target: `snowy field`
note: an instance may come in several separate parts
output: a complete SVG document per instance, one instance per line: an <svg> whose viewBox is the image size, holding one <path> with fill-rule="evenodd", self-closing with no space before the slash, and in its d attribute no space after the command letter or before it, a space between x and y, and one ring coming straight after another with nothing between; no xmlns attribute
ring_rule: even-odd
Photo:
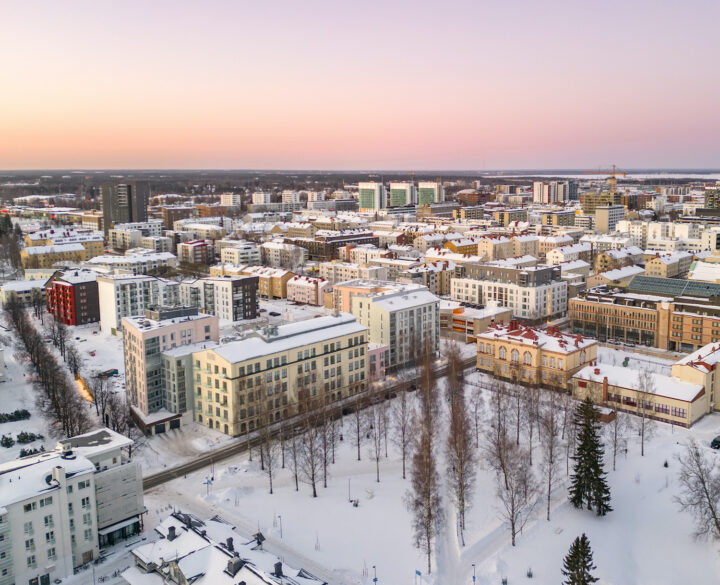
<svg viewBox="0 0 720 585"><path fill-rule="evenodd" d="M560 583L562 561L573 539L585 531L591 541L601 585L639 584L672 585L687 583L710 583L720 570L720 558L714 545L694 540L692 517L680 512L672 497L678 493L676 454L682 453L682 442L691 435L697 437L710 456L720 456L706 446L720 431L720 414L707 416L690 431L657 424L655 437L646 444L646 457L640 457L639 441L632 435L628 437L628 453L618 460L616 472L607 464L614 511L600 519L591 512L573 509L568 503L566 483L554 491L552 521L545 521L543 502L538 504L534 518L518 537L516 548L510 545L510 535L499 514L494 475L480 463L472 507L469 513L464 548L458 541L452 507L444 489L443 504L448 526L438 538L431 577L425 576L425 559L412 545L411 518L403 500L410 481L401 479L401 459L393 447L380 464L380 484L375 481L375 462L370 458L369 443L362 448L362 461L358 462L355 447L350 443L351 419L344 420L344 437L327 488L319 487L319 498L312 499L309 486L301 484L297 492L290 469L279 470L274 482L275 494L269 495L266 477L260 470L258 461L239 456L216 465L212 485L205 484L212 471L207 468L147 492L148 525L152 526L167 515L167 504L206 517L219 514L248 536L260 529L268 538L267 549L327 578L331 584L364 585L371 583L375 565L379 584L414 585L416 569L424 574L419 583L441 585L472 583L472 564L476 565L478 584L496 585L506 576L510 584L525 582L547 585ZM442 455L437 465L443 477L445 473ZM468 380L482 381L481 375L473 373ZM535 466L537 470L540 450L535 447ZM360 500L357 508L348 503L349 498ZM529 568L535 574L531 582L526 575Z"/></svg>

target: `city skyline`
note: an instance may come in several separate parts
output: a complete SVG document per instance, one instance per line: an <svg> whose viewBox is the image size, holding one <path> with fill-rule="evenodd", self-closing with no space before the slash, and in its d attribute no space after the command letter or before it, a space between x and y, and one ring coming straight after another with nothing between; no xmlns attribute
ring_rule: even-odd
<svg viewBox="0 0 720 585"><path fill-rule="evenodd" d="M717 168L720 83L711 76L719 43L712 27L720 13L718 4L698 0L681 6L668 2L607 3L601 8L557 0L544 3L457 2L447 5L401 2L338 6L328 2L270 4L215 2L198 5L166 2L99 5L92 2L8 4L0 28L6 86L0 97L0 169L323 169L327 170L593 169L617 163L624 168Z"/></svg>

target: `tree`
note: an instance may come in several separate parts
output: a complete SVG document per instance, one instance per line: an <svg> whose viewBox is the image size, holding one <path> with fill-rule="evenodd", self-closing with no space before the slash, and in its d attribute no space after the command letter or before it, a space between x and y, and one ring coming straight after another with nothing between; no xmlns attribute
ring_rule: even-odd
<svg viewBox="0 0 720 585"><path fill-rule="evenodd" d="M355 398L353 408L353 428L354 426L353 442L357 450L357 460L361 461L361 449L365 433L366 423L363 411L366 403L365 396L361 394Z"/></svg>
<svg viewBox="0 0 720 585"><path fill-rule="evenodd" d="M276 472L280 447L278 441L273 432L272 424L273 420L272 411L272 399L264 400L265 396L257 403L258 411L258 448L260 452L261 462L261 469L268 478L269 486L269 493L273 495L273 479Z"/></svg>
<svg viewBox="0 0 720 585"><path fill-rule="evenodd" d="M468 414L462 375L462 365L459 358L459 352L453 351L448 354L448 374L446 380L446 384L449 406L449 418L448 433L446 445L447 461L447 470L450 481L450 492L455 505L460 527L460 536L463 546L466 514L472 503L472 497L476 476L476 467L475 452L472 446L472 426Z"/></svg>
<svg viewBox="0 0 720 585"><path fill-rule="evenodd" d="M641 446L641 456L644 456L645 442L651 439L653 433L653 429L651 417L654 410L654 399L656 391L654 377L647 369L638 370L637 381L637 415L635 421L638 434L640 438Z"/></svg>
<svg viewBox="0 0 720 585"><path fill-rule="evenodd" d="M507 394L504 384L494 381L491 387L490 406L490 415L485 434L484 451L487 462L490 468L503 477L504 486L508 487L506 453L509 442L507 432L509 407Z"/></svg>
<svg viewBox="0 0 720 585"><path fill-rule="evenodd" d="M496 494L501 503L500 510L501 516L510 526L512 547L516 545L516 537L522 530L529 519L536 504L538 488L536 479L529 463L527 450L516 445L505 437L506 444L505 455L506 462L505 466L506 472L504 480L500 474L496 475L497 481Z"/></svg>
<svg viewBox="0 0 720 585"><path fill-rule="evenodd" d="M406 462L412 448L414 440L414 436L412 432L412 422L415 414L414 401L408 390L404 389L399 394L395 401L393 402L391 415L392 421L392 440L400 452L402 461L402 478L406 479Z"/></svg>
<svg viewBox="0 0 720 585"><path fill-rule="evenodd" d="M381 413L383 397L381 392L375 392L370 397L370 403L366 411L366 429L367 427L370 442L369 449L369 453L371 457L375 462L376 470L376 482L380 483L380 468L379 463L382 455L383 437L383 428L382 413Z"/></svg>
<svg viewBox="0 0 720 585"><path fill-rule="evenodd" d="M585 504L588 510L594 509L599 517L613 510L610 506L610 493L604 469L603 456L603 446L599 438L599 431L597 419L597 411L588 396L581 404L576 413L576 424L578 431L576 442L576 451L573 457L574 464L569 491L569 497L572 504L577 508L582 508Z"/></svg>
<svg viewBox="0 0 720 585"><path fill-rule="evenodd" d="M539 438L542 456L541 467L547 504L546 519L550 521L551 498L552 492L557 482L561 453L561 443L560 439L561 427L560 414L557 407L557 392L551 391L547 393L548 402L545 408L539 416L538 423Z"/></svg>
<svg viewBox="0 0 720 585"><path fill-rule="evenodd" d="M42 292L37 288L32 290L31 297L31 305L33 309L36 318L40 319L42 314L43 309L45 308L45 304Z"/></svg>
<svg viewBox="0 0 720 585"><path fill-rule="evenodd" d="M612 468L614 472L616 469L616 462L617 454L626 443L626 437L625 437L628 426L628 421L627 416L616 409L614 412L614 417L611 423L607 425L605 429L607 442L609 443L612 454Z"/></svg>
<svg viewBox="0 0 720 585"><path fill-rule="evenodd" d="M440 506L439 479L434 450L438 407L436 382L432 364L432 353L428 348L423 354L418 389L418 398L419 406L417 420L419 439L411 464L411 486L406 495L406 502L413 518L413 529L415 544L427 556L427 571L431 574L432 566L431 562L434 542L441 525L442 515Z"/></svg>
<svg viewBox="0 0 720 585"><path fill-rule="evenodd" d="M299 441L299 457L300 479L311 487L313 498L317 497L317 483L322 472L323 466L322 431L317 412L322 409L310 403L305 419L304 429Z"/></svg>
<svg viewBox="0 0 720 585"><path fill-rule="evenodd" d="M480 445L479 438L480 440L480 419L482 414L484 401L482 387L479 383L475 383L471 386L472 388L470 398L470 406L473 414L474 428L475 444L476 450Z"/></svg>
<svg viewBox="0 0 720 585"><path fill-rule="evenodd" d="M590 573L597 568L593 563L593 556L589 541L584 533L574 540L567 555L564 560L561 572L566 578L562 585L590 585L599 580Z"/></svg>
<svg viewBox="0 0 720 585"><path fill-rule="evenodd" d="M533 455L533 442L536 426L538 424L541 392L538 386L531 386L526 388L522 398L523 402L523 418L525 422L525 427L528 439L528 446L529 464L533 465L532 453Z"/></svg>
<svg viewBox="0 0 720 585"><path fill-rule="evenodd" d="M688 443L682 456L676 456L681 467L678 475L682 493L674 498L683 511L688 511L694 516L697 528L695 534L699 538L710 536L714 539L720 539L720 470L715 457L708 459L701 451L695 440L691 439Z"/></svg>

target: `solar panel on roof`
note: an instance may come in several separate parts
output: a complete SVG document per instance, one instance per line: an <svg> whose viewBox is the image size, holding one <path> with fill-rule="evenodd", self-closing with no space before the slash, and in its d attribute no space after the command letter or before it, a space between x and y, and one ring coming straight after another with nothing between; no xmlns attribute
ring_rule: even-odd
<svg viewBox="0 0 720 585"><path fill-rule="evenodd" d="M657 294L667 296L678 296L682 295L703 297L720 296L720 284L714 283L667 278L637 275L631 280L627 288L628 292L649 293Z"/></svg>

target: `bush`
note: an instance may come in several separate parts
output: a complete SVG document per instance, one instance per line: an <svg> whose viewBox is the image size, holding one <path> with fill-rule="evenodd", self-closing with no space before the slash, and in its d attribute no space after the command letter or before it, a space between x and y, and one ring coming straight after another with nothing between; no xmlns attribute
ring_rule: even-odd
<svg viewBox="0 0 720 585"><path fill-rule="evenodd" d="M25 444L30 443L36 440L43 439L43 436L39 434L24 432L26 431L21 431L17 436L17 442L20 444Z"/></svg>
<svg viewBox="0 0 720 585"><path fill-rule="evenodd" d="M40 449L35 448L29 449L21 448L19 456L19 458L25 457L41 453L45 451L44 446L41 446Z"/></svg>
<svg viewBox="0 0 720 585"><path fill-rule="evenodd" d="M29 419L31 415L29 411L25 409L19 409L9 413L0 413L0 423L13 422Z"/></svg>
<svg viewBox="0 0 720 585"><path fill-rule="evenodd" d="M3 435L0 439L0 446L7 448L12 447L15 443L15 441L11 436L7 435Z"/></svg>

